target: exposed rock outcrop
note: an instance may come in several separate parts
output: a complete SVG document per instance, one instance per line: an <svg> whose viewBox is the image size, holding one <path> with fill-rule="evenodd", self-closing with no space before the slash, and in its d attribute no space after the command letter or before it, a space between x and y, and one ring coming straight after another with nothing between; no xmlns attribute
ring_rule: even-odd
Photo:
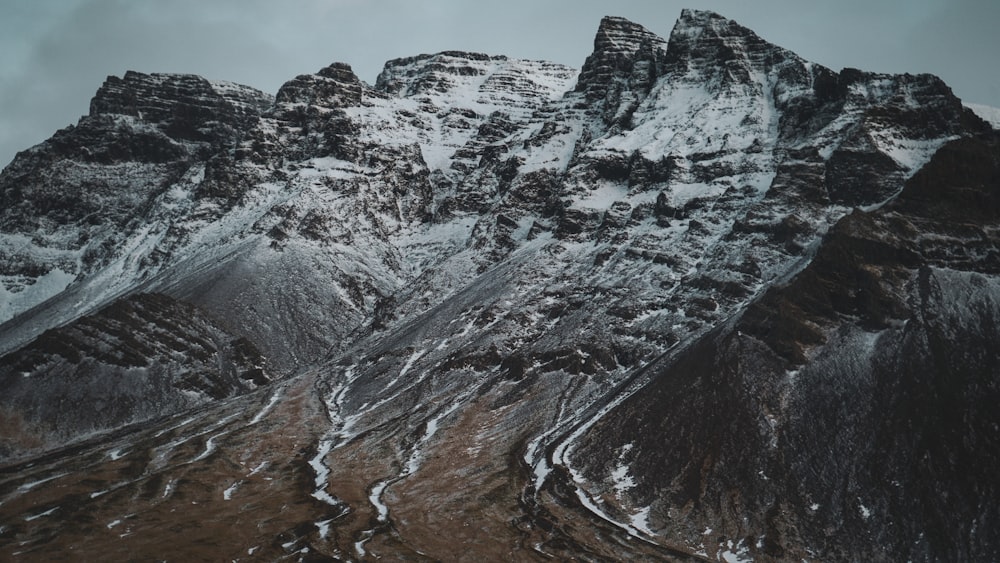
<svg viewBox="0 0 1000 563"><path fill-rule="evenodd" d="M0 357L0 386L5 390L0 403L1 416L8 421L0 438L0 457L41 451L131 424L136 424L246 392L270 382L263 357L250 341L230 334L196 308L160 294L141 294L116 302L65 327L50 329L16 352Z"/></svg>

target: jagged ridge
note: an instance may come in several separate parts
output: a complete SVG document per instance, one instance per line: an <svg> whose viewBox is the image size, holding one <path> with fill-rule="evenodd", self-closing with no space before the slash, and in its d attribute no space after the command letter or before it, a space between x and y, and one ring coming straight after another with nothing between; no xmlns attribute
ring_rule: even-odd
<svg viewBox="0 0 1000 563"><path fill-rule="evenodd" d="M186 556L230 555L267 544L262 556L275 558L307 548L332 557L446 555L459 548L482 557L608 557L660 558L695 553L765 556L825 549L812 527L795 536L780 527L791 520L751 518L754 506L769 506L767 494L740 504L717 519L726 536L704 536L698 528L711 520L684 504L694 480L664 485L657 477L670 468L628 424L663 411L659 397L685 392L660 373L684 354L695 357L739 315L817 261L853 205L883 206L943 144L990 130L933 77L834 72L805 61L714 13L685 11L666 42L618 17L605 19L581 75L560 65L454 52L390 61L374 87L363 84L343 63L289 81L269 106L235 134L197 122L193 130L221 132L210 142L167 136L164 121L117 117L126 145L152 131L178 150L156 165L135 163L130 181L148 192L137 218L107 232L59 219L59 209L23 209L25 216L63 226L26 247L19 231L6 239L11 274L25 287L57 265L80 280L35 295L57 297L3 327L3 342L13 350L45 327L60 324L127 292L155 290L191 302L258 346L282 381L267 392L223 401L187 422L120 438L155 461L120 488L150 510L136 520L136 539L114 544L114 549L136 549L141 538L165 538L160 511L185 498L154 485L197 466L232 483L201 479L196 501L212 513ZM44 470L16 466L1 508L13 516L35 507L116 518L117 494L82 503L62 503L57 486L83 494L96 484L65 479L25 496L20 484L48 477ZM26 172L18 189L42 191L66 179L99 183L111 194L127 193L106 180L118 164L90 163L43 145L11 166ZM226 503L244 488L268 506L295 506L239 549L211 543L212 524L262 505ZM729 422L766 420L771 405L725 381L702 379L704 397L734 397L732 402L688 401L730 414ZM672 430L685 445L727 439L701 409ZM820 552L820 557L872 557L872 543L845 524L849 545ZM34 518L9 530L20 541L48 536ZM686 474L695 475L701 451L678 446ZM716 489L698 502L723 506L728 492ZM273 443L255 428L264 423L286 442ZM95 449L79 473L103 467ZM758 494L746 474L736 473L747 495ZM459 512L478 525L466 528L448 517ZM915 558L940 553L928 545L911 552ZM754 438L756 427L744 426L734 435ZM111 136L81 125L103 143ZM581 533L580 510L593 525ZM93 256L81 269L77 251ZM858 507L840 504L841 517Z"/></svg>

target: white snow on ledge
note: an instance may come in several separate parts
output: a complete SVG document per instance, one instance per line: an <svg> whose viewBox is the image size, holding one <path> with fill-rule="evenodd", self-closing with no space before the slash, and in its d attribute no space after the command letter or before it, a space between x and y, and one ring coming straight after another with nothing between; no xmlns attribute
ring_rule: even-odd
<svg viewBox="0 0 1000 563"><path fill-rule="evenodd" d="M13 292L6 289L5 284L0 283L0 323L8 320L56 295L66 289L76 278L75 274L66 272L58 268L54 268L45 274L34 279L32 283L21 291Z"/></svg>
<svg viewBox="0 0 1000 563"><path fill-rule="evenodd" d="M988 122L995 129L1000 129L1000 108L993 107L985 105L969 103L964 103L965 107L969 108L981 118Z"/></svg>

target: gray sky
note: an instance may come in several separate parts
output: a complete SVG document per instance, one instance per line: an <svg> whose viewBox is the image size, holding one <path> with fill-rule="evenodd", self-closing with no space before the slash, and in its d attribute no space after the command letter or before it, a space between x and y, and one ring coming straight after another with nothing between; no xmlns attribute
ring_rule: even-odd
<svg viewBox="0 0 1000 563"><path fill-rule="evenodd" d="M387 59L452 49L554 61L579 67L590 52L596 28L602 15L622 15L666 37L683 7L714 10L749 27L768 40L836 70L849 66L880 72L929 72L941 76L964 101L1000 107L1000 0L618 0L506 0L485 2L466 0L5 0L0 8L0 166L6 165L16 152L44 140L88 111L90 98L108 75L122 75L126 70L190 73L247 84L272 93L286 80L336 61L348 62L363 80L372 83Z"/></svg>

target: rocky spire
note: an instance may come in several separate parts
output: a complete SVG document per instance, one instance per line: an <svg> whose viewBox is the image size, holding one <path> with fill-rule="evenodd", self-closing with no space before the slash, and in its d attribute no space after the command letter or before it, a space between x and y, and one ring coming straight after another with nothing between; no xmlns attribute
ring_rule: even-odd
<svg viewBox="0 0 1000 563"><path fill-rule="evenodd" d="M363 90L363 84L347 63L335 62L314 74L301 75L285 83L279 90L276 96L276 104L290 104L303 103L309 105L317 105L331 108L354 106L360 104Z"/></svg>
<svg viewBox="0 0 1000 563"><path fill-rule="evenodd" d="M661 55L666 43L663 39L645 28L624 18L608 16L602 19L594 41L594 51L586 60L581 70L576 89L581 92L586 92L588 99L597 100L604 99L613 88L612 84L619 80L624 79L632 85L650 85L656 78L656 61Z"/></svg>

